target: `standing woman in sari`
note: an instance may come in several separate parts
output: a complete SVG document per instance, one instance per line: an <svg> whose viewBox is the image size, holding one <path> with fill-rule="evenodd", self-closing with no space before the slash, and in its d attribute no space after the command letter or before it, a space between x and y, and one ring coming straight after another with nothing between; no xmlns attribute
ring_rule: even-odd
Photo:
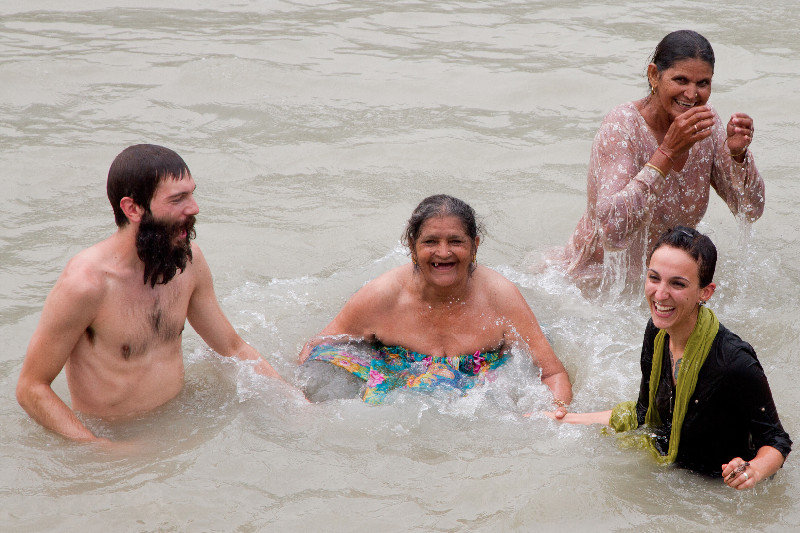
<svg viewBox="0 0 800 533"><path fill-rule="evenodd" d="M733 214L751 221L760 218L764 205L764 184L756 168L750 145L754 132L753 119L744 113L734 113L725 126L709 101L716 57L708 40L694 31L683 30L667 34L657 46L646 72L651 93L643 99L619 105L608 113L595 137L591 152L587 184L587 207L566 247L557 259L569 275L583 286L598 285L603 276L607 252L627 250L627 266L623 268L628 281L639 281L644 265L644 255L666 229L678 225L695 227L706 212L712 187L726 203Z"/></svg>

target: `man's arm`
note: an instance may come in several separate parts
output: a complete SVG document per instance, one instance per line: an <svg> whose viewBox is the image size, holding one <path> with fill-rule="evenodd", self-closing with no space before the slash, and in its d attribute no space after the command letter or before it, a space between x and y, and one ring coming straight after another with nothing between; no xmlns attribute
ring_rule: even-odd
<svg viewBox="0 0 800 533"><path fill-rule="evenodd" d="M44 427L71 439L81 441L107 441L93 435L80 421L75 414L52 390L51 384L63 368L78 341L92 322L103 295L103 283L72 261L67 266L46 300L39 323L29 344L17 384L16 393L18 402L33 419Z"/></svg>
<svg viewBox="0 0 800 533"><path fill-rule="evenodd" d="M262 375L282 379L275 369L251 346L244 341L236 332L221 310L214 291L211 273L207 263L199 247L193 245L193 258L192 262L196 281L194 289L189 302L187 317L192 327L212 349L221 355L228 357L232 356L245 361L256 361L255 371Z"/></svg>

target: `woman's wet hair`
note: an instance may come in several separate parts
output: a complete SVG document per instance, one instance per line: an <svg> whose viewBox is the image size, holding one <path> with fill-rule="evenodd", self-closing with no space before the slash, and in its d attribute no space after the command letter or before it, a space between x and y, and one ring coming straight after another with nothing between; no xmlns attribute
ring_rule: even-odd
<svg viewBox="0 0 800 533"><path fill-rule="evenodd" d="M128 197L133 199L135 203L149 211L150 203L159 183L168 177L175 180L179 180L190 174L188 167L181 157L172 150L161 146L149 144L140 144L131 146L121 152L114 160L109 170L107 182L107 195L112 206L117 226L122 227L128 223L128 219L120 207L121 198Z"/></svg>
<svg viewBox="0 0 800 533"><path fill-rule="evenodd" d="M691 256L698 265L699 283L701 289L713 281L717 257L717 249L709 237L692 228L681 226L677 226L668 230L661 235L647 258L648 266L653 254L658 248L665 245L682 250Z"/></svg>
<svg viewBox="0 0 800 533"><path fill-rule="evenodd" d="M463 201L448 195L440 194L427 197L415 208L407 223L403 236L403 243L412 250L419 235L420 230L425 221L433 217L454 216L460 219L469 238L474 241L483 231L482 225L477 220L473 208Z"/></svg>
<svg viewBox="0 0 800 533"><path fill-rule="evenodd" d="M691 30L679 30L668 34L658 43L650 61L655 64L659 72L671 67L677 62L686 59L700 59L709 64L713 74L715 62L715 56L710 42L700 34Z"/></svg>

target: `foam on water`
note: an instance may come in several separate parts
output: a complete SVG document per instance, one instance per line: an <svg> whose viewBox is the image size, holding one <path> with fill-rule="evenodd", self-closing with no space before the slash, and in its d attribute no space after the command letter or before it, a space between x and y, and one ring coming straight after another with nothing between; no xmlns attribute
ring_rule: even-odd
<svg viewBox="0 0 800 533"><path fill-rule="evenodd" d="M585 207L586 168L593 134L610 107L645 95L646 59L676 13L711 40L717 54L712 101L722 116L744 110L757 121L753 151L767 186L767 212L753 225L735 220L714 193L700 230L710 234L720 251L716 292L710 304L723 323L755 346L785 425L791 435L800 435L800 369L792 357L799 332L793 305L800 277L796 231L798 122L800 57L791 0L764 0L756 8L739 1L704 4L702 11L682 0L645 4L624 0L604 2L277 2L236 4L215 0L141 3L135 10L107 2L0 2L0 164L0 335L5 341L0 360L0 480L0 529L33 531L278 530L661 530L795 530L800 528L800 474L793 456L775 478L749 493L734 493L717 481L655 465L646 454L621 449L596 428L560 425L537 413L550 407L550 395L527 354L515 353L493 381L466 394L396 392L385 405L367 406L341 384L331 383L333 399L311 403L279 383L254 374L252 366L214 354L189 327L184 334L186 385L177 398L148 415L115 423L83 418L93 431L131 444L111 449L68 443L33 423L14 401L12 392L45 296L69 257L115 230L103 187L109 163L125 145L149 141L173 147L186 159L198 185L198 241L211 268L221 306L235 328L295 386L306 386L295 361L303 343L322 329L362 284L409 259L397 240L413 207L428 194L448 193L470 202L488 227L477 258L517 283L573 380L574 410L602 410L637 394L641 337L648 315L640 292L622 290L625 257L616 255L605 298L587 298L554 269L528 270L547 250L565 243ZM59 397L69 398L63 374L52 383Z"/></svg>

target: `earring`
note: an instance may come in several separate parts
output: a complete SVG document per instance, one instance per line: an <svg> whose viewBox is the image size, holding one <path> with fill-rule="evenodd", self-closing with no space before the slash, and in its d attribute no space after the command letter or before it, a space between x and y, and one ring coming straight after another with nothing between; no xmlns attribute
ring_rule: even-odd
<svg viewBox="0 0 800 533"><path fill-rule="evenodd" d="M415 257L413 256L412 255L411 259L414 266L415 267L419 266L417 265L417 261Z"/></svg>
<svg viewBox="0 0 800 533"><path fill-rule="evenodd" d="M655 86L652 86L651 84L651 95L654 95L655 93Z"/></svg>
<svg viewBox="0 0 800 533"><path fill-rule="evenodd" d="M473 255L473 261L472 259L473 264L477 265L477 257L476 259L477 254L475 252Z"/></svg>
<svg viewBox="0 0 800 533"><path fill-rule="evenodd" d="M705 300L700 300L699 303L700 306L704 306L705 305L707 301Z"/></svg>

